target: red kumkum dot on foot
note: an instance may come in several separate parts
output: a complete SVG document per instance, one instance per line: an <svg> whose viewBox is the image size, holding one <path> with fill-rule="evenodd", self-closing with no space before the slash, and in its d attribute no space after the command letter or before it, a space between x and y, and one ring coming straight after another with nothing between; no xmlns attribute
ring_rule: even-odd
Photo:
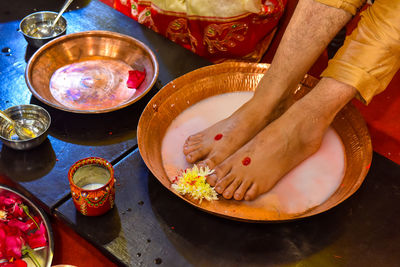
<svg viewBox="0 0 400 267"><path fill-rule="evenodd" d="M217 141L219 140L224 136L222 134L218 134L213 138Z"/></svg>
<svg viewBox="0 0 400 267"><path fill-rule="evenodd" d="M248 157L246 157L242 160L242 164L245 166L249 165L251 161L252 160Z"/></svg>

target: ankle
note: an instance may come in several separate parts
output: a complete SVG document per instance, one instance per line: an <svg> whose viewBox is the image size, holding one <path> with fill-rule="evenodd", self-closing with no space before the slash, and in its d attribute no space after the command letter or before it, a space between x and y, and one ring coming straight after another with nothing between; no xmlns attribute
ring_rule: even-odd
<svg viewBox="0 0 400 267"><path fill-rule="evenodd" d="M293 127L292 131L298 137L299 145L303 147L311 152L315 152L319 147L321 143L323 136L331 123L330 117L321 116L312 109L300 102L296 102L286 113L288 113L288 117Z"/></svg>

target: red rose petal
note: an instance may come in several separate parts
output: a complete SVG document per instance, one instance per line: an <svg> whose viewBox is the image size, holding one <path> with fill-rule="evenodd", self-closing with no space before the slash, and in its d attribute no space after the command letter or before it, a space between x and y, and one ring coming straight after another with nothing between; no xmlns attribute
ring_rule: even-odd
<svg viewBox="0 0 400 267"><path fill-rule="evenodd" d="M26 232L31 229L33 222L23 222L16 219L12 219L8 221L8 226L13 227L15 227L19 229L23 232Z"/></svg>
<svg viewBox="0 0 400 267"><path fill-rule="evenodd" d="M27 263L23 260L20 259L13 262L14 263L16 267L27 267Z"/></svg>
<svg viewBox="0 0 400 267"><path fill-rule="evenodd" d="M46 234L46 230L44 225L43 222L40 224L40 228L35 232L27 236L26 240L27 240L28 245L33 249L40 247L46 246L47 244Z"/></svg>
<svg viewBox="0 0 400 267"><path fill-rule="evenodd" d="M0 267L27 267L27 263L23 260L17 259L19 260L16 260L12 262L7 262L0 264Z"/></svg>
<svg viewBox="0 0 400 267"><path fill-rule="evenodd" d="M131 70L133 71L129 71L129 77L127 81L127 87L133 89L137 89L144 80L146 75L145 69L143 72L136 70Z"/></svg>
<svg viewBox="0 0 400 267"><path fill-rule="evenodd" d="M10 257L17 258L21 258L22 254L21 251L23 243L22 242L21 238L18 236L7 236L5 240L6 250L7 251L5 251L8 258L12 258Z"/></svg>

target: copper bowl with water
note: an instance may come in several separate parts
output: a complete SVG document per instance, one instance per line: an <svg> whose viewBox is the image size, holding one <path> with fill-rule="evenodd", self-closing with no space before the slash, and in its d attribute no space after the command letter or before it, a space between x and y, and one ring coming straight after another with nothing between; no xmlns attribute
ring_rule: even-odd
<svg viewBox="0 0 400 267"><path fill-rule="evenodd" d="M183 111L201 100L216 95L236 91L254 91L263 74L268 70L269 64L241 63L224 63L199 69L182 76L171 82L158 92L148 104L141 116L138 127L138 144L140 153L144 161L153 174L165 187L184 200L194 206L209 213L235 220L251 222L270 222L285 221L303 218L324 212L334 207L352 195L361 185L368 171L372 158L372 147L369 133L363 118L356 108L350 104L346 105L338 114L331 125L340 137L344 146L345 154L345 174L339 187L326 201L319 205L300 213L292 214L286 214L276 210L267 210L263 207L252 205L252 202L229 200L220 197L218 201L204 201L200 203L180 195L171 188L171 183L163 167L161 152L163 138L171 122ZM306 76L299 86L296 95L292 95L296 99L300 95L315 86L318 80L310 76Z"/></svg>
<svg viewBox="0 0 400 267"><path fill-rule="evenodd" d="M153 52L144 44L130 36L108 31L89 31L65 35L47 43L43 46L32 56L27 65L25 73L25 79L29 89L35 97L44 103L55 108L74 113L106 113L128 106L142 98L154 85L158 76L158 63ZM126 83L129 69L147 72L143 82L135 89L128 89ZM57 82L53 82L55 73L59 73Z"/></svg>

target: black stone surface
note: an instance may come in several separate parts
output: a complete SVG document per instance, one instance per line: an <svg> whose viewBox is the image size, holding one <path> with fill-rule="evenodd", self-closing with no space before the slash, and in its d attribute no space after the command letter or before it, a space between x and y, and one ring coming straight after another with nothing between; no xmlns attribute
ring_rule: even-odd
<svg viewBox="0 0 400 267"><path fill-rule="evenodd" d="M67 33L79 32L89 30L107 30L122 33L135 37L150 47L156 55L160 67L159 78L153 89L137 103L118 111L105 114L74 114L52 108L42 103L32 96L25 83L24 74L26 63L36 50L28 46L22 35L18 30L20 20L25 16L33 12L45 10L57 11L65 1L26 0L0 1L0 110L16 105L31 103L41 105L51 113L52 123L48 140L42 145L33 150L27 151L15 151L0 144L0 174L6 175L14 182L18 188L38 201L49 212L57 203L68 195L69 189L67 178L67 173L70 166L79 159L91 156L103 157L114 163L136 148L136 129L138 120L143 109L152 96L164 85L175 78L192 70L209 64L209 62L180 47L99 1L89 1L75 0L64 16L68 22Z"/></svg>
<svg viewBox="0 0 400 267"><path fill-rule="evenodd" d="M264 224L255 224L232 221L210 215L191 206L164 188L148 170L141 158L138 151L134 151L115 166L117 180L116 207L105 215L98 217L87 217L77 213L71 199L56 209L56 215L62 218L75 230L109 255L113 255L114 260L124 266L152 266L157 258L161 259L163 266L358 266L398 266L400 259L400 191L400 169L398 165L375 153L373 163L369 173L361 187L355 194L338 206L324 213L304 219L286 223Z"/></svg>

